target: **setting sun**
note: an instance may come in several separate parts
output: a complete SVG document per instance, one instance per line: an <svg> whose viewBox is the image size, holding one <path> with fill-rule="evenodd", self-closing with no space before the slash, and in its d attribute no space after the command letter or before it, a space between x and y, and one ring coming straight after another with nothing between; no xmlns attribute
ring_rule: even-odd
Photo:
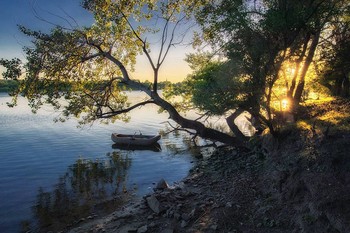
<svg viewBox="0 0 350 233"><path fill-rule="evenodd" d="M283 99L281 102L281 106L282 110L281 108L282 111L287 111L289 107L289 101L287 99Z"/></svg>

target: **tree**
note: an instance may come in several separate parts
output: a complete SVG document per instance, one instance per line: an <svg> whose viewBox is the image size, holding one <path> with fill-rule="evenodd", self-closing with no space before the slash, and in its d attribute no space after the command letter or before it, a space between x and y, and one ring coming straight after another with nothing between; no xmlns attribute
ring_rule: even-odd
<svg viewBox="0 0 350 233"><path fill-rule="evenodd" d="M292 97L296 106L300 103L305 84L305 78L309 68L314 60L318 60L317 53L321 52L317 50L322 50L323 44L330 39L329 34L330 27L339 26L339 22L338 18L347 14L349 5L348 1L329 1L324 4L321 0L316 7L312 7L310 11L312 12L312 18L308 21L304 30L305 31L304 42L300 43L298 52L291 55L297 59L291 60L295 65L295 70L291 84L288 92L288 96ZM333 54L337 52L334 50L328 50L328 53ZM295 82L298 78L298 83ZM336 57L340 57L337 54Z"/></svg>
<svg viewBox="0 0 350 233"><path fill-rule="evenodd" d="M321 84L327 87L331 91L333 95L346 97L350 97L350 63L348 57L350 53L350 24L348 16L350 8L345 9L344 16L333 20L329 25L325 34L326 38L321 45L320 53L319 57L318 70L321 77Z"/></svg>
<svg viewBox="0 0 350 233"><path fill-rule="evenodd" d="M81 123L86 123L100 119L110 121L118 119L124 119L125 114L138 107L150 104L155 104L167 111L170 117L182 127L195 131L195 135L229 144L242 145L235 137L207 127L202 123L196 120L189 120L180 115L176 108L158 94L159 71L172 47L179 45L185 38L192 12L199 6L197 2L182 0L158 1L149 0L137 1L132 0L106 1L84 0L81 5L94 15L95 23L90 27L75 27L67 28L60 26L56 26L48 33L32 30L21 26L20 30L25 34L33 38L33 47L24 48L27 60L25 65L26 71L26 77L16 94L22 94L29 99L30 105L34 110L38 108L44 103L52 104L55 108L63 108L64 117L81 117ZM130 78L129 72L134 67L136 56L141 54L146 56L153 71L153 80L150 87ZM141 90L148 95L149 99L130 106L125 95L120 91L120 83ZM150 40L156 36L159 43L157 55L152 57ZM60 89L58 83L69 83L70 88ZM67 104L61 105L60 99L67 99Z"/></svg>
<svg viewBox="0 0 350 233"><path fill-rule="evenodd" d="M278 1L273 0L261 1L244 1L228 0L226 1L213 1L204 6L197 16L197 20L201 24L204 34L203 38L212 45L215 51L221 51L231 63L238 63L239 69L236 79L228 78L227 82L241 78L245 88L232 89L239 92L236 96L246 95L243 101L234 107L249 112L252 116L252 120L257 120L268 127L273 135L275 130L273 125L274 111L271 107L271 102L275 93L274 89L276 82L282 78L283 68L286 67L286 63L295 64L295 72L291 82L285 82L291 102L295 108L299 105L305 84L305 78L313 59L320 40L320 36L326 24L338 16L347 1L339 0L329 1L317 0L295 1L288 0Z"/></svg>
<svg viewBox="0 0 350 233"><path fill-rule="evenodd" d="M182 96L180 103L173 102L174 105L185 111L195 107L205 113L202 117L207 116L225 116L228 127L240 141L245 141L249 139L245 136L234 122L235 119L243 112L242 108L237 109L237 106L246 104L244 101L249 94L248 87L244 87L242 82L238 74L239 70L237 63L214 61L210 61L206 60L211 56L204 56L200 53L198 58L192 54L187 59L194 71L182 84L180 87L176 88L168 87L164 92L166 98L170 99L174 96ZM241 94L243 88L246 92L246 94Z"/></svg>

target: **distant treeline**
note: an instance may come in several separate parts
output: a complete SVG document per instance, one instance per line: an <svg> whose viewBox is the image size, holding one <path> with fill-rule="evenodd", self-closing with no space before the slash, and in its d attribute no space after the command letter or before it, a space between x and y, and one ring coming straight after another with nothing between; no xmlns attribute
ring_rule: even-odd
<svg viewBox="0 0 350 233"><path fill-rule="evenodd" d="M18 87L19 83L18 81L12 80L4 80L0 79L0 92L10 92L12 90L16 89Z"/></svg>
<svg viewBox="0 0 350 233"><path fill-rule="evenodd" d="M0 92L10 92L18 87L21 81L0 79ZM51 85L42 85L44 86L51 87L54 85L55 85L57 89L58 86L58 89L63 91L71 88L72 84L70 83L64 82L56 83L51 83ZM172 83L168 81L158 82L158 89L160 90L165 88L166 86L171 84ZM105 84L103 83L108 81L100 81L102 82L94 83L87 83L85 87L90 88L97 85L99 86ZM148 81L143 81L145 82L140 82L146 85L151 87L152 85L152 83ZM127 88L127 90L131 90L133 89ZM120 84L121 87L123 87L123 84Z"/></svg>

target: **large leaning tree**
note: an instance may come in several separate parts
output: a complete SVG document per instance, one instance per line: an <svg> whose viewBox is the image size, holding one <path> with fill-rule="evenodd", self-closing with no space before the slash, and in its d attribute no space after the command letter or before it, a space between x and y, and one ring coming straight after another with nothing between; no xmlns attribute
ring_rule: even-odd
<svg viewBox="0 0 350 233"><path fill-rule="evenodd" d="M181 116L175 107L159 95L157 86L159 81L159 71L171 49L183 42L188 31L192 12L199 7L199 2L190 0L169 0L165 1L145 0L83 0L81 6L93 14L95 22L89 27L79 27L72 21L70 27L56 26L48 33L33 30L20 26L21 31L32 38L32 46L23 48L26 54L25 73L25 78L20 87L14 94L15 96L21 94L28 98L31 107L35 110L45 103L49 103L58 109L63 109L63 116L68 118L72 116L79 117L83 123L91 122L99 119L111 121L124 118L127 113L138 107L152 104L156 104L167 112L170 118L183 128L189 129L200 137L233 145L242 145L241 141L233 136L208 127L196 120L191 120ZM146 56L149 64L153 71L153 80L150 85L145 85L132 78L130 73L133 69L138 55ZM148 95L148 99L130 106L121 86L128 86L143 91ZM150 42L156 38L156 46ZM66 99L64 104L59 100Z"/></svg>

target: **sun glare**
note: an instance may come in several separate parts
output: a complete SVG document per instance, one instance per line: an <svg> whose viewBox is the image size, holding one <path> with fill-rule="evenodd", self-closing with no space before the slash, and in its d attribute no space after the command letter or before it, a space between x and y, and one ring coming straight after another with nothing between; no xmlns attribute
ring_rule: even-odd
<svg viewBox="0 0 350 233"><path fill-rule="evenodd" d="M281 110L283 111L287 111L289 107L289 101L287 99L283 99L281 102Z"/></svg>
<svg viewBox="0 0 350 233"><path fill-rule="evenodd" d="M295 72L295 68L289 67L288 68L287 66L286 71L290 76L293 76Z"/></svg>

